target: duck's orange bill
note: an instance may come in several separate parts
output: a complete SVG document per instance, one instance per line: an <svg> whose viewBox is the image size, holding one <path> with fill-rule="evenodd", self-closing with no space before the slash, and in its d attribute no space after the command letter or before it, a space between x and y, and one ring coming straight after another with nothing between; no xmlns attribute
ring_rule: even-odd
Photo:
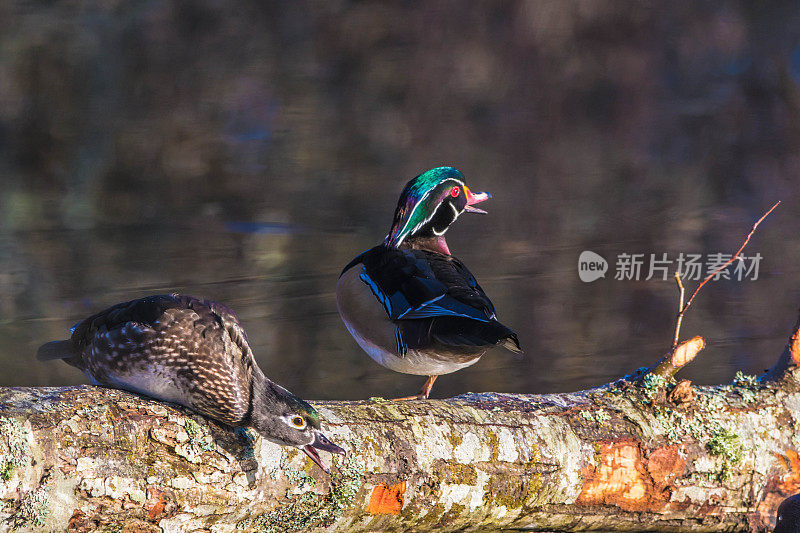
<svg viewBox="0 0 800 533"><path fill-rule="evenodd" d="M491 193L485 192L473 193L468 187L464 186L464 191L466 196L467 202L465 207L465 211L482 214L486 214L486 211L472 206L476 204L484 201L491 198Z"/></svg>

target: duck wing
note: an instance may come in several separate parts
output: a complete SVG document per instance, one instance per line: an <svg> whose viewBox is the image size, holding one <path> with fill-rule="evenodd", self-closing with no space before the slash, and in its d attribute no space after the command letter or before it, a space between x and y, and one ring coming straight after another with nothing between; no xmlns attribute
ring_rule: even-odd
<svg viewBox="0 0 800 533"><path fill-rule="evenodd" d="M358 264L362 264L361 280L368 285L385 310L388 317L393 320L406 320L439 316L458 316L479 321L487 321L494 318L494 308L488 298L464 265L453 257L423 250L396 249L381 245L362 253L347 266L344 271Z"/></svg>
<svg viewBox="0 0 800 533"><path fill-rule="evenodd" d="M250 410L252 377L257 367L245 333L234 312L224 305L184 295L173 294L147 297L115 305L80 322L74 327L71 342L80 355L76 365L85 371L99 384L125 389L184 405L231 426L240 425Z"/></svg>
<svg viewBox="0 0 800 533"><path fill-rule="evenodd" d="M345 270L359 263L363 265L360 277L370 288L378 301L382 303L387 316L398 326L398 351L402 354L409 348L425 348L437 344L448 346L493 346L508 338L516 349L504 344L516 352L519 348L515 333L497 321L493 304L464 264L452 256L426 250L398 249L381 245L361 254Z"/></svg>

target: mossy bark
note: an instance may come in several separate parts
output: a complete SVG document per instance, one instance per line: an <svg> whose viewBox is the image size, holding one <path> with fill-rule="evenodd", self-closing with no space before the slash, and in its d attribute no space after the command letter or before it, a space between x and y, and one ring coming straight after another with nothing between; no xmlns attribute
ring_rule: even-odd
<svg viewBox="0 0 800 533"><path fill-rule="evenodd" d="M332 475L326 475L297 450L281 447L242 431L232 431L185 410L123 392L92 387L0 389L0 519L5 529L39 530L190 531L435 531L519 529L554 531L608 530L729 531L768 527L781 498L800 489L799 439L800 393L792 386L740 377L732 386L696 388L693 403L677 407L666 402L663 389L648 380L618 388L611 386L578 393L535 396L511 394L468 394L447 400L400 402L316 402L330 438L348 450L347 458L333 457Z"/></svg>

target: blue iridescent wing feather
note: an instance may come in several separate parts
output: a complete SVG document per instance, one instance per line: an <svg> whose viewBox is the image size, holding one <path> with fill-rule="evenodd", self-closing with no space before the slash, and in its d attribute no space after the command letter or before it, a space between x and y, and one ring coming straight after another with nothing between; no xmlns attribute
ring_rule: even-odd
<svg viewBox="0 0 800 533"><path fill-rule="evenodd" d="M401 250L379 246L360 255L353 263L361 263L360 279L369 286L376 298L382 305L388 317L393 320L408 320L438 317L460 317L486 323L494 317L494 309L491 303L466 267L454 258L419 250Z"/></svg>
<svg viewBox="0 0 800 533"><path fill-rule="evenodd" d="M488 347L500 343L514 351L518 351L518 342L514 332L496 320L494 307L468 269L457 258L423 250L398 249L380 245L361 254L344 269L359 268L360 279L366 284L383 307L386 314L396 325L397 353L402 356L410 349L426 348L436 345L450 347Z"/></svg>

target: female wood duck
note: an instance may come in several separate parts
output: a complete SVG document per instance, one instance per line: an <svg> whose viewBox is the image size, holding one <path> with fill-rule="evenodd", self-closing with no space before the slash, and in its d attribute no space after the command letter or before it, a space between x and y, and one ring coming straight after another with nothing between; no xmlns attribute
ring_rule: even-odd
<svg viewBox="0 0 800 533"><path fill-rule="evenodd" d="M255 360L244 330L234 312L222 304L183 295L174 294L146 297L115 305L74 325L70 340L50 342L40 347L37 356L41 360L61 359L85 372L94 385L123 389L182 405L231 427L251 426L266 439L280 444L299 448L327 473L329 468L321 461L317 449L344 455L344 450L330 442L320 430L320 416L313 407L266 377Z"/></svg>
<svg viewBox="0 0 800 533"><path fill-rule="evenodd" d="M451 167L437 167L422 174L409 181L400 197L390 232L383 243L359 255L344 268L337 285L337 305L345 325L358 344L378 363L397 372L429 376L419 394L398 400L427 399L436 378L473 364L492 346L501 345L516 353L521 353L517 334L496 320L494 306L464 264L450 254L444 235L452 223L464 212L486 213L474 205L491 197L488 193L473 193L466 185L460 171Z"/></svg>

